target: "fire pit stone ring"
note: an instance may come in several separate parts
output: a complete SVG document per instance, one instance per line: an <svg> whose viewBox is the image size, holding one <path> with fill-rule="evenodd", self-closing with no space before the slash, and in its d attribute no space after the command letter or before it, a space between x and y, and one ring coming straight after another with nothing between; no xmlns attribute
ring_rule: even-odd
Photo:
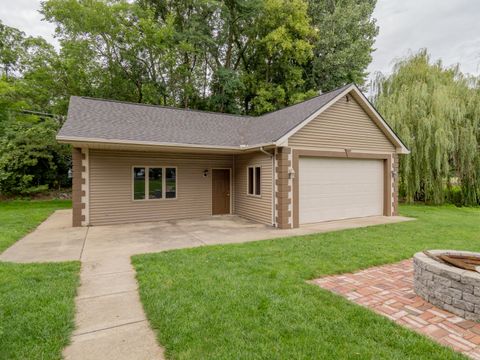
<svg viewBox="0 0 480 360"><path fill-rule="evenodd" d="M480 273L475 271L465 270L455 266L435 260L434 257L443 255L480 257L480 253L476 253L465 251L443 250L429 250L429 256L423 252L416 253L413 258L414 264L414 287L415 293L433 305L434 305L468 320L480 321Z"/></svg>

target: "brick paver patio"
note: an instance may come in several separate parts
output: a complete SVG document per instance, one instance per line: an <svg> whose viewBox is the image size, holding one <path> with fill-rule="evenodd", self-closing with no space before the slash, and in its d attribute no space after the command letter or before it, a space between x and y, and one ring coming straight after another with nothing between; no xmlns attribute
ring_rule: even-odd
<svg viewBox="0 0 480 360"><path fill-rule="evenodd" d="M325 277L313 280L312 283L338 294L356 303L369 308L380 314L385 316L400 324L432 338L440 343L448 346L474 359L480 360L480 323L465 320L451 313L447 312L428 303L414 293L413 286L413 260L406 260L398 263L375 267L354 273Z"/></svg>

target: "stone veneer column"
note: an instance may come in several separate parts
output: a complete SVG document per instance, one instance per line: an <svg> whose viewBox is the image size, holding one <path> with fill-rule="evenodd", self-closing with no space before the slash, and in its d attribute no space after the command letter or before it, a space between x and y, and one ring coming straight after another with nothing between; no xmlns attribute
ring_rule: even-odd
<svg viewBox="0 0 480 360"><path fill-rule="evenodd" d="M392 170L394 175L392 177L392 214L393 216L397 216L399 215L398 208L398 202L399 180L399 158L398 154L394 154L392 158Z"/></svg>
<svg viewBox="0 0 480 360"><path fill-rule="evenodd" d="M292 167L292 152L291 148L285 147L279 147L277 150L275 162L276 166L275 170L276 176L275 186L276 206L276 222L278 228L285 229L292 228L293 223L292 220L292 181L289 176L288 170Z"/></svg>
<svg viewBox="0 0 480 360"><path fill-rule="evenodd" d="M82 152L82 148L72 148L72 176L73 174L72 183L72 207L73 211L72 222L72 226L77 227L81 226L84 219L82 216L82 210L85 205L82 201L82 181L85 181L82 178L83 167L82 162L85 156Z"/></svg>

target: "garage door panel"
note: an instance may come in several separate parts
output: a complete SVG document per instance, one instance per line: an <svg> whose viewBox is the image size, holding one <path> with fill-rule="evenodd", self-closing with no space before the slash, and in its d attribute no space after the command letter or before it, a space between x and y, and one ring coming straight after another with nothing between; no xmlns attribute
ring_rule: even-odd
<svg viewBox="0 0 480 360"><path fill-rule="evenodd" d="M299 167L299 205L300 223L308 223L356 217L383 215L383 160L312 158L300 158Z"/></svg>

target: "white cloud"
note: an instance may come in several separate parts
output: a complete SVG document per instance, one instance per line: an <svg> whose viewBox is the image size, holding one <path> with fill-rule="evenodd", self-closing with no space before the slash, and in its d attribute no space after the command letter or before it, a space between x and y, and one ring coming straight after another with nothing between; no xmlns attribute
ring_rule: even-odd
<svg viewBox="0 0 480 360"><path fill-rule="evenodd" d="M462 71L474 74L480 74L480 23L479 19L480 9L480 2L476 0L378 0L374 15L380 28L380 32L375 43L376 50L373 55L373 61L368 68L370 72L380 71L387 73L391 71L394 60L405 56L411 51L415 52L422 48L427 48L433 60L441 59L444 65L450 66L459 63Z"/></svg>
<svg viewBox="0 0 480 360"><path fill-rule="evenodd" d="M56 46L58 46L58 42L54 37L55 26L47 21L43 20L43 15L39 13L41 5L39 0L0 0L0 20L6 25L17 28L22 31L31 36L40 36Z"/></svg>

